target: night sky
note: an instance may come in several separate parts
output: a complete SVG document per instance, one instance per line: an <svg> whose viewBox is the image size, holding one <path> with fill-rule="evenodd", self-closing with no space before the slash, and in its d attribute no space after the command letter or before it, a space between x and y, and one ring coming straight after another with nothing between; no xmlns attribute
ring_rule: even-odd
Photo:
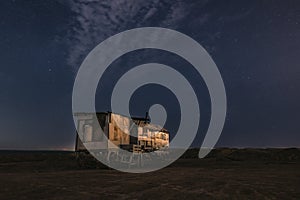
<svg viewBox="0 0 300 200"><path fill-rule="evenodd" d="M265 1L261 0L245 1L238 0L232 1L180 1L176 0L130 1L72 1L8 0L0 2L0 149L74 149L75 129L72 116L72 92L74 79L82 61L93 48L108 37L115 34L129 29L148 26L169 28L182 32L199 42L208 52L214 60L223 78L226 90L228 103L226 123L217 145L218 147L300 147L300 2L296 0ZM186 61L176 55L158 50L140 50L123 55L112 64L99 84L96 97L96 111L110 111L110 94L118 78L132 67L149 62L163 63L173 67L188 77L199 99L201 111L200 129L192 146L200 146L210 119L210 101L207 89L200 75L196 74ZM172 132L176 132L180 115L178 104L171 91L158 85L147 85L136 91L130 104L131 115L142 116L153 103L160 103L165 106L168 113L166 128Z"/></svg>

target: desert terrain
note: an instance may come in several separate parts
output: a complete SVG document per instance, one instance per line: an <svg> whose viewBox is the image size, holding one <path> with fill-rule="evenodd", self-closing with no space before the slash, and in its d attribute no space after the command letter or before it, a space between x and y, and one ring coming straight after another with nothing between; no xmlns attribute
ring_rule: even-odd
<svg viewBox="0 0 300 200"><path fill-rule="evenodd" d="M300 149L231 149L223 148L212 151L206 159L197 159L197 149L190 150L180 159L167 168L154 172L142 174L132 174L119 172L111 169L99 169L93 166L87 167L78 166L74 152L65 152L47 151L41 152L7 151L0 151L0 199L125 199L300 199Z"/></svg>

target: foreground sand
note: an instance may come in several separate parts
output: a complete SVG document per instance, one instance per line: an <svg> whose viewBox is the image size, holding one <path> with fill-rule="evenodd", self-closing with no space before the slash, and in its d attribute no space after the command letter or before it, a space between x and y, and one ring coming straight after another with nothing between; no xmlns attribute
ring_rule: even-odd
<svg viewBox="0 0 300 200"><path fill-rule="evenodd" d="M61 153L56 152L48 153L13 153L1 152L0 157L0 199L300 199L300 163L296 162L287 162L283 163L277 162L257 162L233 161L210 159L205 160L193 159L180 159L173 165L157 172L142 174L128 174L106 169L80 169L74 159L73 153Z"/></svg>

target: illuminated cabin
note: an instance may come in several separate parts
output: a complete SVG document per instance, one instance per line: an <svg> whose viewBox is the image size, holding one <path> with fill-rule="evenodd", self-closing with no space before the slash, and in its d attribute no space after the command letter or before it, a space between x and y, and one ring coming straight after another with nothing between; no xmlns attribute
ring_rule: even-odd
<svg viewBox="0 0 300 200"><path fill-rule="evenodd" d="M129 117L109 112L104 112L100 113L96 113L97 119L96 119L95 115L88 113L78 113L74 115L77 120L77 131L76 146L75 148L76 152L87 151L86 148L93 152L98 152L115 149L119 147L125 150L131 151L148 152L166 148L169 146L169 132L165 129L158 125L151 124L147 114L145 118L132 118L131 121ZM103 134L116 146L110 145L105 138ZM81 134L83 141L78 136L78 134ZM121 130L117 124L123 127ZM131 123L135 123L136 127ZM100 127L96 125L99 123Z"/></svg>

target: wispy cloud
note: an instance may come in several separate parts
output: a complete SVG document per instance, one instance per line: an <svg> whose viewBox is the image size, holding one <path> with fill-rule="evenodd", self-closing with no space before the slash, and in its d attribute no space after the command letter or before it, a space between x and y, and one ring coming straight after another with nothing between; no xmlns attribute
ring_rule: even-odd
<svg viewBox="0 0 300 200"><path fill-rule="evenodd" d="M136 18L144 7L150 13L145 15L151 16L151 12L154 10L149 9L149 3L133 3L133 1L128 2L124 0L109 2L111 1L74 1L70 2L71 9L75 14L76 16L73 27L69 34L70 34L71 38L70 50L68 60L69 64L73 66L78 66L83 58L94 46L108 37L121 31L126 29L126 27L130 27L130 24L134 24L137 26L143 21L135 20Z"/></svg>
<svg viewBox="0 0 300 200"><path fill-rule="evenodd" d="M69 33L70 38L70 49L68 57L68 63L76 69L77 69L80 64L89 51L99 43L108 37L122 31L132 28L144 26L153 26L170 27L175 28L185 20L188 15L189 11L192 7L188 4L178 1L166 2L157 0L149 1L128 1L124 0L110 1L98 1L94 0L86 1L80 0L82 1L70 1L69 5L71 9L75 14L75 20L72 25L72 28ZM207 19L205 14L202 20L200 23L204 23Z"/></svg>

